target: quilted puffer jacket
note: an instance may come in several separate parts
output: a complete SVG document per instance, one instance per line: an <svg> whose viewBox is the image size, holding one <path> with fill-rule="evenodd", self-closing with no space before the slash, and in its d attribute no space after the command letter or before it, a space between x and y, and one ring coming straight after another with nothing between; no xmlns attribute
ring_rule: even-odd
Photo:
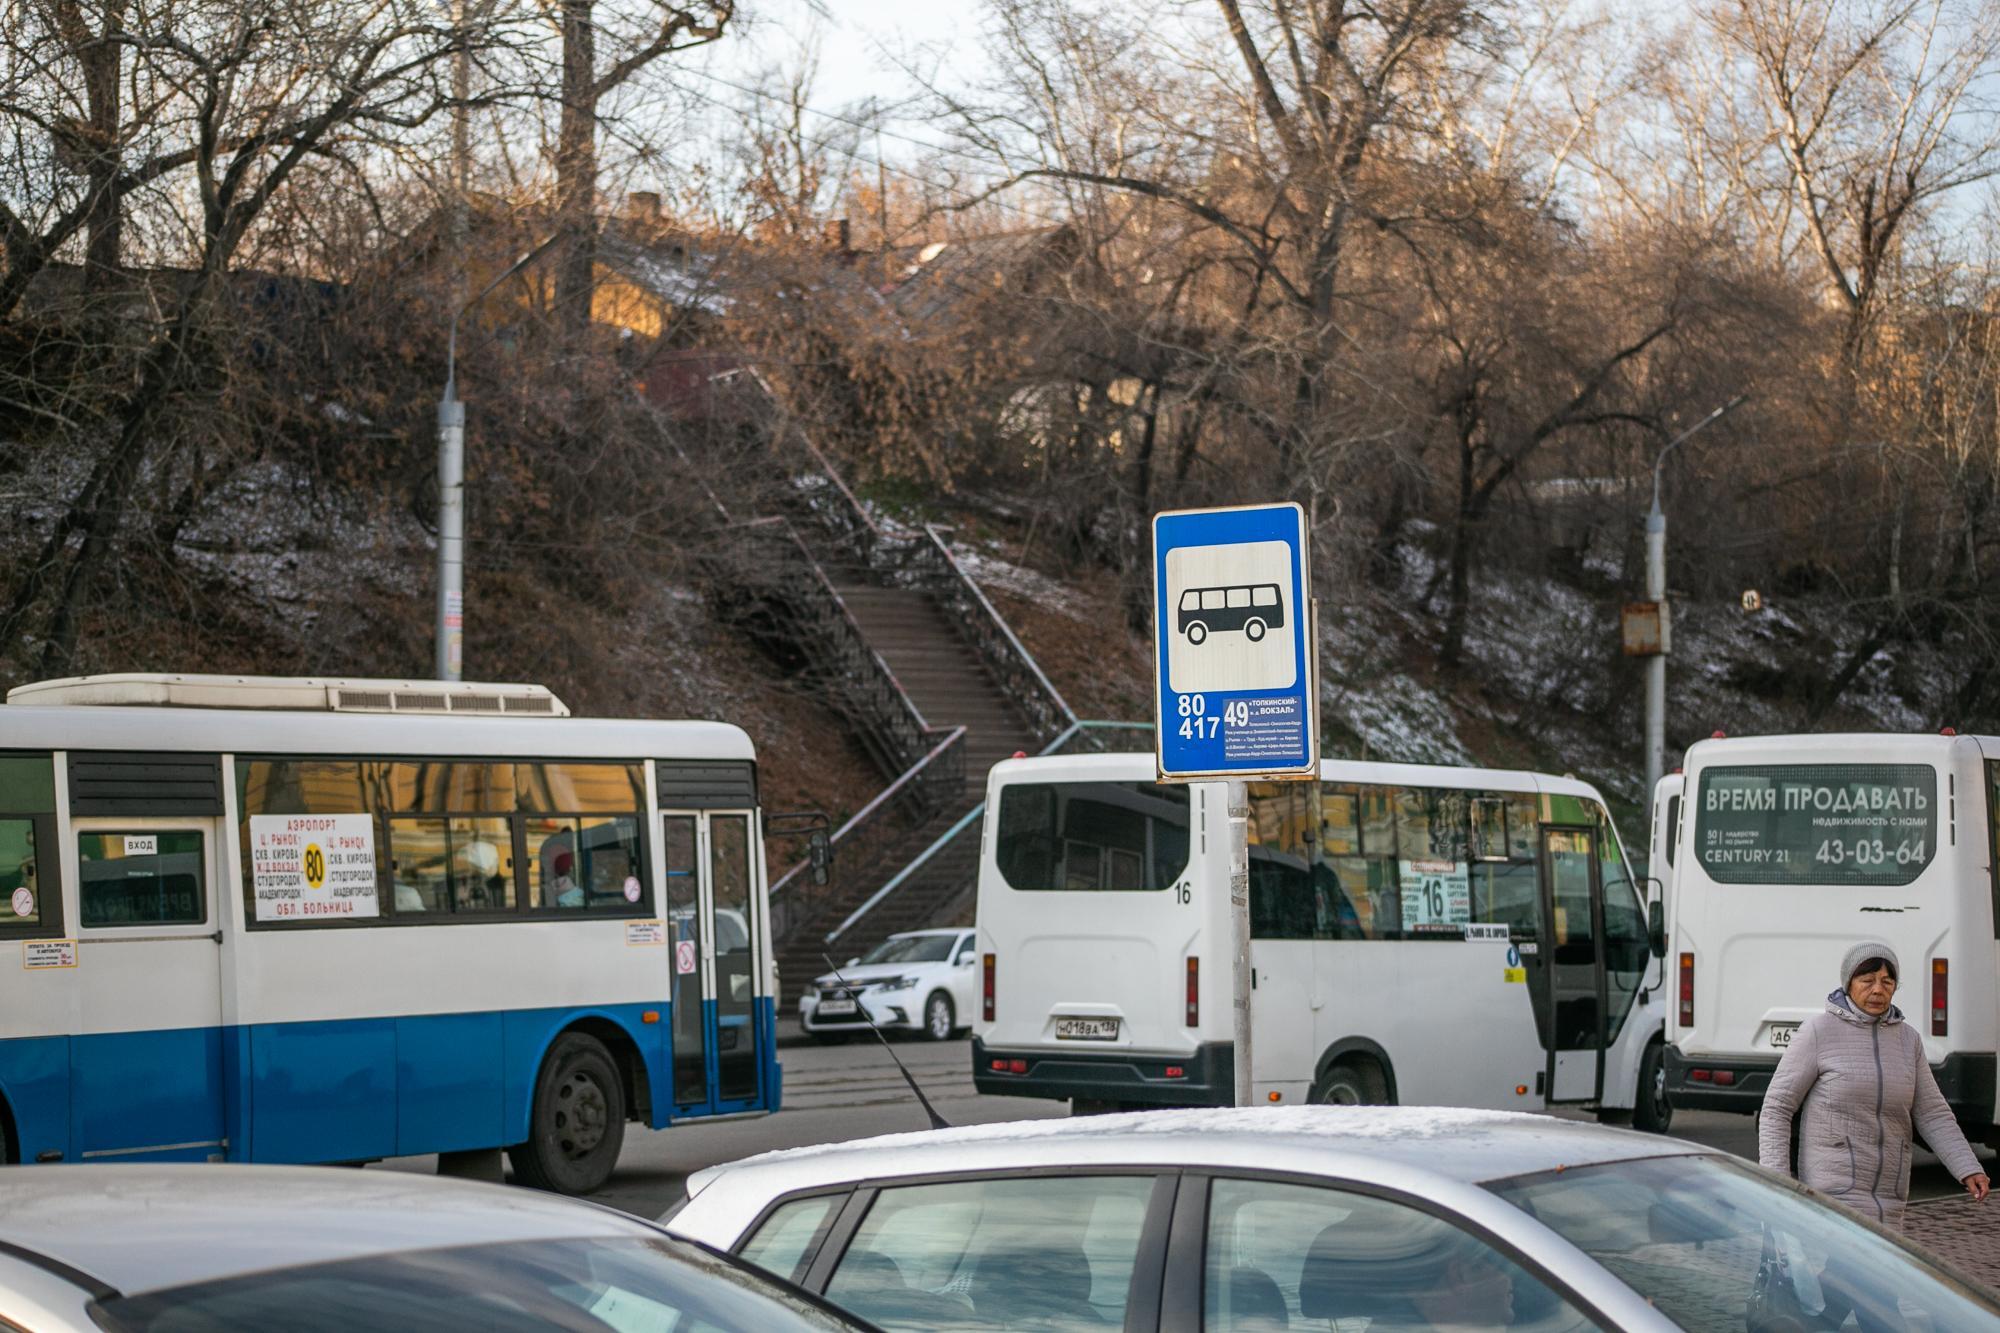
<svg viewBox="0 0 2000 1333"><path fill-rule="evenodd" d="M1804 1022L1779 1064L1760 1112L1759 1155L1762 1166L1782 1172L1789 1170L1792 1116L1803 1108L1800 1125L1799 1180L1878 1223L1900 1228L1908 1195L1913 1124L1957 1180L1982 1170L1957 1124L1925 1058L1922 1039L1894 1005L1878 1019L1853 1005L1843 989L1829 994L1826 1009Z"/></svg>

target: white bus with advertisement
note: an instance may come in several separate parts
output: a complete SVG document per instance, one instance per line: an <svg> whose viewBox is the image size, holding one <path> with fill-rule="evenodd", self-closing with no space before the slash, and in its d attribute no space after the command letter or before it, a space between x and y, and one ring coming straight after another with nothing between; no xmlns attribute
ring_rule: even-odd
<svg viewBox="0 0 2000 1333"><path fill-rule="evenodd" d="M1971 1138L1994 1137L1996 1044L2000 1042L2000 997L1996 997L1996 931L2000 894L1992 848L2000 781L2000 739L1942 735L1839 735L1714 738L1689 747L1681 774L1663 780L1654 805L1667 862L1669 959L1674 985L1669 1006L1668 1097L1678 1107L1755 1113L1791 1036L1837 986L1840 959L1856 943L1877 939L1893 948L1902 966L1896 1003L1922 1036L1938 1084Z"/></svg>
<svg viewBox="0 0 2000 1333"><path fill-rule="evenodd" d="M597 1189L615 1165L628 1119L650 1126L778 1108L780 1091L754 747L741 729L721 723L572 718L554 696L535 686L125 675L18 686L0 709L0 949L0 1031L0 1161L356 1162L395 1155L510 1152L518 1179L574 1193Z"/></svg>
<svg viewBox="0 0 2000 1333"><path fill-rule="evenodd" d="M1523 772L1322 760L1317 782L1249 783L1252 1101L1431 1104L1527 1109L1570 1103L1662 1131L1670 1114L1658 1096L1665 979L1643 893L1598 792L1580 780ZM983 989L974 1036L974 1081L983 1092L1067 1099L1080 1108L1231 1104L1234 1099L1228 783L1158 784L1154 755L1139 752L1018 759L995 764L989 778L976 906Z"/></svg>

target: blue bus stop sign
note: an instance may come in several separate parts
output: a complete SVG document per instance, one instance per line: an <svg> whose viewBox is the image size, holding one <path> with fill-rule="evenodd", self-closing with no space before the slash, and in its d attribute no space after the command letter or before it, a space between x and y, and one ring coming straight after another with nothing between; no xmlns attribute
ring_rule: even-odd
<svg viewBox="0 0 2000 1333"><path fill-rule="evenodd" d="M1306 525L1300 505L1286 504L1165 512L1154 517L1157 760L1161 779L1315 777L1318 754L1316 646L1313 640Z"/></svg>

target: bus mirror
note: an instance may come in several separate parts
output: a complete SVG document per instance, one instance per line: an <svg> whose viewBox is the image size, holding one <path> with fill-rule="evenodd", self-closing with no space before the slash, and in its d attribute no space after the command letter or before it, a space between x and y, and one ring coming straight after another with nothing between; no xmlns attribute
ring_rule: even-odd
<svg viewBox="0 0 2000 1333"><path fill-rule="evenodd" d="M1648 933L1650 949L1654 957L1664 959L1667 952L1667 943L1665 934L1663 906L1660 900L1655 899L1648 903L1647 914Z"/></svg>
<svg viewBox="0 0 2000 1333"><path fill-rule="evenodd" d="M809 842L809 856L812 881L817 887L829 883L833 852L830 840L824 830L812 832Z"/></svg>

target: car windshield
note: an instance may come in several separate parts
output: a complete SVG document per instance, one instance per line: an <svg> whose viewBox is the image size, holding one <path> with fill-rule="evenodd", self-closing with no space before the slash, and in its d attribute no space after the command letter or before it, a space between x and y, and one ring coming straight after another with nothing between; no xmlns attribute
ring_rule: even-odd
<svg viewBox="0 0 2000 1333"><path fill-rule="evenodd" d="M861 960L862 964L895 964L944 961L948 957L956 935L914 935L889 939L866 954Z"/></svg>
<svg viewBox="0 0 2000 1333"><path fill-rule="evenodd" d="M1571 1241L1683 1329L1703 1331L1847 1327L1890 1333L1993 1329L2000 1306L1901 1241L1785 1181L1720 1156L1674 1156L1569 1168L1489 1183L1488 1188Z"/></svg>
<svg viewBox="0 0 2000 1333"><path fill-rule="evenodd" d="M707 1250L663 1237L547 1240L398 1253L271 1271L102 1301L91 1308L98 1324L114 1333L204 1333L245 1329L301 1333L372 1328L428 1333L476 1329L488 1333L554 1329L622 1333L717 1333L753 1329L784 1333L821 1333L862 1328L792 1291Z"/></svg>

